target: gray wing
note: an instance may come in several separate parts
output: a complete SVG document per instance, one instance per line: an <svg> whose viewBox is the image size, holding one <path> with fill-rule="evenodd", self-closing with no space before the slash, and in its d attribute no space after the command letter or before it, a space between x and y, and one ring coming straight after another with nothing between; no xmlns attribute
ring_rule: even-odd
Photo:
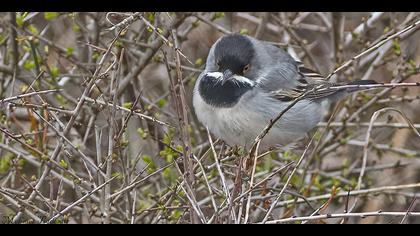
<svg viewBox="0 0 420 236"><path fill-rule="evenodd" d="M300 62L297 61L284 50L268 43L260 41L260 46L264 48L267 56L262 56L266 62L266 63L270 69L261 74L259 86L260 87L270 93L276 98L283 101L290 101L298 97L308 91L316 89L317 91L312 92L305 95L305 98L312 99L327 97L337 92L337 90L329 90L328 87L336 85L327 81L317 72L306 67Z"/></svg>

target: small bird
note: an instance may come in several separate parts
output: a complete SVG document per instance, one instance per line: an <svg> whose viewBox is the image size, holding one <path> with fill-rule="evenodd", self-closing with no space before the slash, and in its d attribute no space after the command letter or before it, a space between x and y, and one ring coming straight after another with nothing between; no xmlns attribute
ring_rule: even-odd
<svg viewBox="0 0 420 236"><path fill-rule="evenodd" d="M271 44L245 35L231 34L219 38L211 47L204 70L199 76L194 87L193 98L193 104L198 120L205 126L218 138L222 139L230 146L243 146L248 149L253 143L255 139L268 124L273 119L297 98L305 94L299 101L279 119L261 142L260 147L264 149L284 147L291 145L301 139L323 119L328 104L341 98L350 92L357 91L357 88L347 89L329 89L329 87L346 84L329 82L317 72L307 68L300 62L295 60L286 51ZM349 84L354 85L376 84L375 81L367 80L350 82Z"/></svg>

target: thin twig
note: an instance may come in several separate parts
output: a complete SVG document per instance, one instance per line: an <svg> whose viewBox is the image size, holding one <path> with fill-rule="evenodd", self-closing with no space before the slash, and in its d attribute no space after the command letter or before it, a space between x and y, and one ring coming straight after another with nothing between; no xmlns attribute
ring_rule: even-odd
<svg viewBox="0 0 420 236"><path fill-rule="evenodd" d="M270 221L265 222L268 224L274 224L285 223L301 221L307 221L324 219L341 218L363 218L373 216L405 216L406 212L390 212L374 211L376 212L372 212L350 213L341 213L333 214L315 215L311 216L295 217L288 218ZM420 217L420 212L410 212L410 216L413 216Z"/></svg>

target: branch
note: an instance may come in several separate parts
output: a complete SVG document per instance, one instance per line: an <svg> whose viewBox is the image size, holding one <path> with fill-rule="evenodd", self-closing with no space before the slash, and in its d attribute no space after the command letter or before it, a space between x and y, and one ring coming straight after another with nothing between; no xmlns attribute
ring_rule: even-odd
<svg viewBox="0 0 420 236"><path fill-rule="evenodd" d="M284 223L300 221L320 220L321 219L342 218L363 218L373 216L407 216L405 215L420 217L420 212L389 212L375 211L377 212L373 212L351 213L342 213L332 214L316 215L312 216L294 217L277 220L269 221L265 222L268 224L273 224Z"/></svg>
<svg viewBox="0 0 420 236"><path fill-rule="evenodd" d="M377 49L389 41L394 39L409 31L414 30L414 31L418 30L418 26L420 25L420 20L419 20L414 23L408 26L402 30L384 38L375 44L371 46L367 49L358 54L342 65L336 69L329 75L326 78L327 80L340 71L348 67L354 62L365 55Z"/></svg>
<svg viewBox="0 0 420 236"><path fill-rule="evenodd" d="M0 100L0 104L23 98L38 95L52 93L60 92L64 90L62 89L53 89L49 90L39 91L28 93L22 94L7 98L2 99Z"/></svg>

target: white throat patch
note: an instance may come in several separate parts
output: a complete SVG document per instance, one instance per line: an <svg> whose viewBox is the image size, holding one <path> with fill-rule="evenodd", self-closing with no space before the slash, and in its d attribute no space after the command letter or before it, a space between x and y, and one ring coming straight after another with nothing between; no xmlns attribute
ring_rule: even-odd
<svg viewBox="0 0 420 236"><path fill-rule="evenodd" d="M242 83L246 83L252 86L254 86L256 84L255 82L251 80L246 77L237 75L233 75L232 78L237 81ZM219 72L209 72L205 75L216 78L221 80L223 76L223 73Z"/></svg>

